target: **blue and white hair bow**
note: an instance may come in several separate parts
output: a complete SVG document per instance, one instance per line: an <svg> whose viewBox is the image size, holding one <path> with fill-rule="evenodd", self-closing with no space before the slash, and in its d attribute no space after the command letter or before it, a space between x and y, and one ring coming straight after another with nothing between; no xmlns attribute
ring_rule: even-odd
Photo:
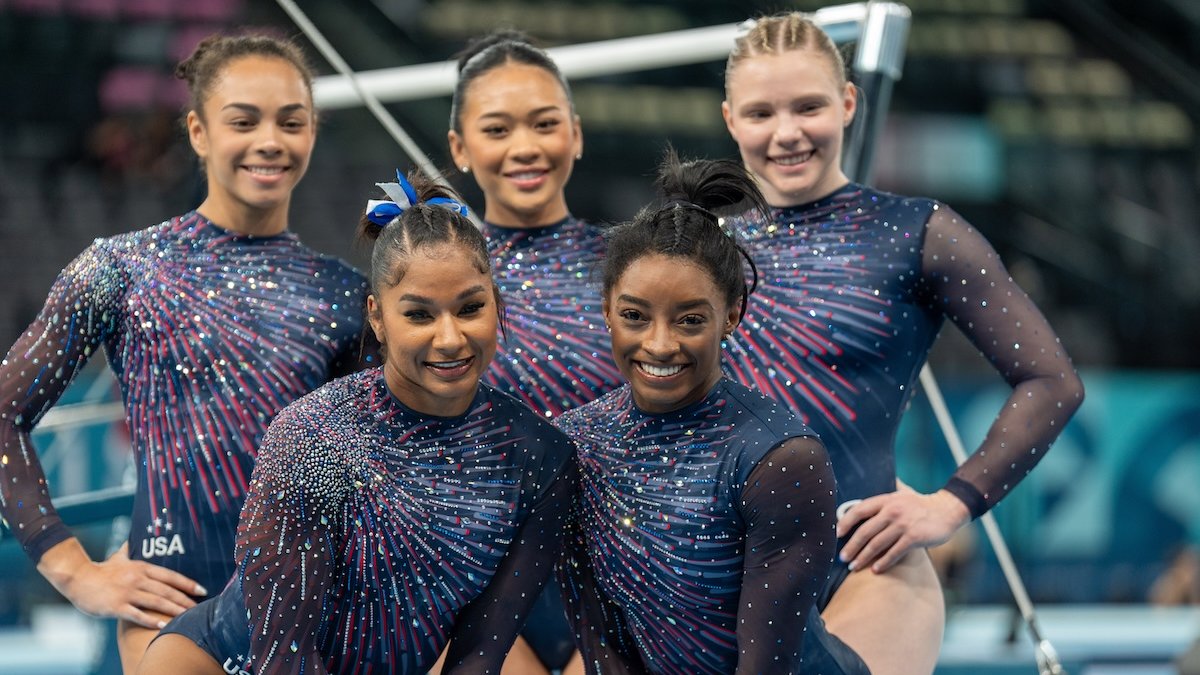
<svg viewBox="0 0 1200 675"><path fill-rule="evenodd" d="M387 226L397 218L406 210L420 203L438 206L449 209L467 218L469 211L466 206L452 199L441 197L432 198L423 202L419 202L414 188L404 177L400 170L397 170L397 183L376 183L390 199L386 200L367 200L366 216L370 221L383 227Z"/></svg>

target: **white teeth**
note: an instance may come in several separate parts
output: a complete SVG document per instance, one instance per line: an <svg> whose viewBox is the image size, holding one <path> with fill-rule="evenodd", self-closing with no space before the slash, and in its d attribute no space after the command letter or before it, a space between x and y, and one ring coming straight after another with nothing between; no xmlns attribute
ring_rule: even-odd
<svg viewBox="0 0 1200 675"><path fill-rule="evenodd" d="M426 362L429 367L440 369L453 369L466 364L470 359L462 359L457 361L445 362Z"/></svg>
<svg viewBox="0 0 1200 675"><path fill-rule="evenodd" d="M639 362L639 367L645 372L653 376L660 377L665 377L673 375L679 372L683 369L683 365L661 366L657 366L645 363Z"/></svg>
<svg viewBox="0 0 1200 675"><path fill-rule="evenodd" d="M799 164L808 160L813 156L813 151L800 154L773 158L772 161L780 165L789 166Z"/></svg>
<svg viewBox="0 0 1200 675"><path fill-rule="evenodd" d="M528 171L530 172L525 172L510 174L513 179L521 181L528 180L532 180L538 178L542 175L542 172L536 171Z"/></svg>
<svg viewBox="0 0 1200 675"><path fill-rule="evenodd" d="M251 166L246 168L252 173L259 175L276 175L283 172L283 167L259 167Z"/></svg>

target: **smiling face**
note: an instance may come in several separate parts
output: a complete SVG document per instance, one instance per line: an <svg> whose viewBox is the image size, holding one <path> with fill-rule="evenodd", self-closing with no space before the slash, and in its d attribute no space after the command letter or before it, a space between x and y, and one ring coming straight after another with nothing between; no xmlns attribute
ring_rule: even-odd
<svg viewBox="0 0 1200 675"><path fill-rule="evenodd" d="M722 105L722 111L730 134L738 145L745 166L757 179L767 202L777 207L798 205L824 197L849 181L840 167L844 130L853 118L856 102L853 85L841 82L827 56L813 49L795 49L776 54L765 54L748 57L738 62L727 78L727 99Z"/></svg>
<svg viewBox="0 0 1200 675"><path fill-rule="evenodd" d="M656 413L670 412L702 400L721 377L721 341L737 325L739 309L722 300L725 296L705 269L682 257L652 254L633 260L612 286L603 303L603 311L611 332L613 357L622 374L631 383L635 404L645 412Z"/></svg>
<svg viewBox="0 0 1200 675"><path fill-rule="evenodd" d="M576 157L582 152L582 137L578 117L573 115L571 105L561 84L553 74L537 66L510 62L479 75L467 87L459 120L461 131L450 131L448 136L452 155L457 166L470 168L485 196L485 218L488 222L511 227L531 227L549 224L566 217L568 213L564 191Z"/></svg>
<svg viewBox="0 0 1200 675"><path fill-rule="evenodd" d="M421 413L445 417L463 414L474 397L480 379L496 352L498 315L491 275L479 270L473 254L459 244L447 243L418 249L403 260L404 274L398 283L368 297L368 315L372 327L383 348L385 359L383 369L388 389L406 406Z"/></svg>
<svg viewBox="0 0 1200 675"><path fill-rule="evenodd" d="M206 217L229 229L256 234L275 234L286 228L288 205L292 191L306 171L315 141L316 127L311 96L301 72L282 58L247 56L228 62L203 105L203 117L193 110L187 115L187 126L192 146L203 162L208 183L208 195L199 209Z"/></svg>

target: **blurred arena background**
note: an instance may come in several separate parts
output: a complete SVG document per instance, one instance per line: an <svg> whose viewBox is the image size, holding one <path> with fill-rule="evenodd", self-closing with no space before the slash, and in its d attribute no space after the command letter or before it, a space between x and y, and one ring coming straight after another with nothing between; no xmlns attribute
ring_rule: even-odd
<svg viewBox="0 0 1200 675"><path fill-rule="evenodd" d="M883 189L935 197L951 204L987 235L1057 329L1089 389L1084 406L1039 468L995 512L1050 637L1072 673L1169 673L1185 667L1177 661L1200 634L1200 77L1200 3L1193 0L907 0L912 17L903 70L875 150L873 183ZM271 0L0 0L0 339L6 348L38 311L56 273L94 238L145 227L196 206L203 187L179 120L185 89L170 75L174 64L211 32L254 28L307 41ZM356 71L449 59L470 37L500 26L522 27L550 47L736 22L760 13L788 9L815 10L828 3L696 0L551 2L504 0L304 0L299 3ZM651 196L650 177L667 140L690 156L737 156L720 117L723 61L571 82L585 134L585 154L567 191L574 215L596 220L626 219ZM374 182L412 164L367 111L352 107L325 112L312 166L293 200L292 227L308 244L363 265L363 252L352 247L353 230ZM0 674L105 673L106 623L79 616L38 576L14 541L0 538ZM986 540L976 531L938 551L950 609L941 673L1034 673L1033 653ZM129 454L102 360L95 360L64 402L88 402L36 434L57 496L121 486ZM1004 384L952 328L935 349L933 364L968 447L975 446L1004 396ZM917 396L902 432L900 476L918 488L934 490L951 470L952 460L923 398ZM387 106L436 164L449 168L446 140L448 96ZM102 555L121 526L108 518L80 533L96 557ZM473 205L483 202L472 181L453 179ZM334 72L313 48L309 51L321 75Z"/></svg>

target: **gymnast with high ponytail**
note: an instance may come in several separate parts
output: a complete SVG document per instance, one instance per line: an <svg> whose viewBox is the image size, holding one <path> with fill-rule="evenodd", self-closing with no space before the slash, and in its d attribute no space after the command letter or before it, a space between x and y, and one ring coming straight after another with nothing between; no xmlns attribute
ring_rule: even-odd
<svg viewBox="0 0 1200 675"><path fill-rule="evenodd" d="M657 179L662 202L610 231L602 282L603 314L611 335L612 356L627 384L555 420L578 443L581 475L580 494L560 573L587 673L825 673L866 673L858 656L824 629L814 603L835 555L835 480L825 449L815 434L782 405L723 376L721 349L752 303L757 271L724 225L720 212L749 208L765 211L766 205L752 179L738 164L727 161L680 162L669 154Z"/></svg>

